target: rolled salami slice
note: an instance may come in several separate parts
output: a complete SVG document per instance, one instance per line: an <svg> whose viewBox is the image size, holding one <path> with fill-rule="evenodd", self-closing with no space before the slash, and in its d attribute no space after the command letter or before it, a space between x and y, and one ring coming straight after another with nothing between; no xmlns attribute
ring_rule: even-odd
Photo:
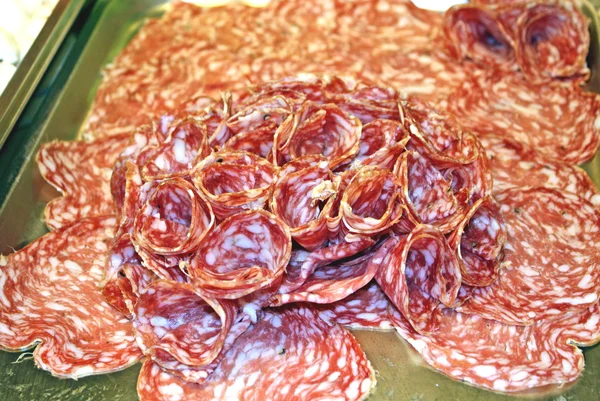
<svg viewBox="0 0 600 401"><path fill-rule="evenodd" d="M492 197L486 197L476 202L456 229L449 236L448 240L451 247L456 250L463 283L471 286L484 287L490 285L497 279L504 254L503 249L507 239L506 225L499 206Z"/></svg>
<svg viewBox="0 0 600 401"><path fill-rule="evenodd" d="M251 153L241 152L221 151L210 155L198 164L191 173L194 184L201 194L211 205L217 219L222 220L238 212L251 209L261 209L267 203L272 191L275 179L276 169L271 163L264 159Z"/></svg>
<svg viewBox="0 0 600 401"><path fill-rule="evenodd" d="M46 224L52 231L67 226L86 217L116 215L116 210L112 198L110 186L110 178L113 167L123 148L128 144L130 134L121 134L116 136L100 139L91 142L77 141L65 142L61 141L46 143L41 146L36 158L39 170L44 179L59 191L63 195L47 203L44 214Z"/></svg>
<svg viewBox="0 0 600 401"><path fill-rule="evenodd" d="M190 262L189 271L195 285L212 297L227 299L239 298L261 289L271 288L280 284L291 254L291 236L288 226L276 216L263 210L253 210L232 215L221 223L202 244Z"/></svg>
<svg viewBox="0 0 600 401"><path fill-rule="evenodd" d="M460 267L454 253L442 233L436 227L421 225L415 228L410 234L403 236L390 236L382 246L390 250L382 254L383 259L375 277L384 292L416 331L420 333L427 333L436 331L438 327L439 313L438 309L440 302L448 306L452 305L455 301L461 286L461 276Z"/></svg>
<svg viewBox="0 0 600 401"><path fill-rule="evenodd" d="M473 289L470 298L456 310L511 324L530 324L543 319L555 319L567 313L581 311L599 300L600 271L596 268L600 262L600 215L593 205L576 195L547 188L510 189L496 196L507 224L508 238L505 248L505 257L499 277L491 286Z"/></svg>
<svg viewBox="0 0 600 401"><path fill-rule="evenodd" d="M442 311L438 331L427 335L418 334L397 310L391 316L401 337L407 340L422 356L428 364L451 378L477 386L496 391L513 392L554 384L562 385L574 381L580 376L584 366L583 352L575 345L590 346L600 341L600 316L599 303L577 312L562 314L555 320L542 320L530 326L513 326L474 315L466 315L447 308Z"/></svg>
<svg viewBox="0 0 600 401"><path fill-rule="evenodd" d="M537 83L547 82L558 79L564 79L584 82L589 78L590 72L586 64L586 59L590 44L589 21L580 11L577 4L571 1L555 0L548 2L536 1L527 5L517 21L516 59L522 71L529 81Z"/></svg>
<svg viewBox="0 0 600 401"><path fill-rule="evenodd" d="M108 243L115 230L115 219L95 217L81 220L69 226L47 234L16 253L0 258L0 291L3 295L0 304L0 347L15 351L26 350L34 347L33 356L36 365L58 377L75 378L121 370L138 362L142 356L136 344L131 323L118 311L105 302L98 286L103 274L103 265Z"/></svg>
<svg viewBox="0 0 600 401"><path fill-rule="evenodd" d="M236 399L250 401L263 400L266 393L271 401L291 401L329 399L335 398L346 401L364 400L376 383L371 366L356 341L349 332L337 325L331 325L320 319L316 313L306 308L283 308L265 312L264 318L237 339L235 344L225 355L218 367L203 385L188 383L164 371L157 365L147 360L140 373L137 388L140 401L209 400L221 400Z"/></svg>

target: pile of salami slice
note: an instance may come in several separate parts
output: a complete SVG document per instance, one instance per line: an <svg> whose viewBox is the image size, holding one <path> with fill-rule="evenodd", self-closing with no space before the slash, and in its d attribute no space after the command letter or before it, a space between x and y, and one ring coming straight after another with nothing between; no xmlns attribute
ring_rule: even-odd
<svg viewBox="0 0 600 401"><path fill-rule="evenodd" d="M452 8L442 18L399 0L387 4L366 1L326 2L274 2L264 9L230 6L208 10L177 2L163 18L149 22L107 72L95 108L88 123L88 141L44 143L36 157L42 176L63 194L46 206L45 219L51 232L0 261L0 346L14 351L32 348L36 364L56 376L74 378L118 370L144 360L137 387L140 400L365 400L377 382L369 361L348 329L395 330L434 368L452 378L488 389L511 392L577 380L585 364L580 348L600 341L600 196L589 178L575 164L593 157L600 141L599 98L578 86L586 79L587 22L570 1L469 5ZM231 46L240 46L239 25L230 26L234 10L250 17L239 20L250 43L262 34L266 47L277 45L277 28L303 32L303 49L314 50L312 62L335 74L308 74L300 63L291 67L293 75L273 78L265 64L248 79L258 81L241 90L238 69L247 49L225 69ZM369 44L384 37L407 50L400 55L383 56L392 46L376 45L370 57L379 57L381 72L367 67L358 75L343 64L359 58ZM202 82L194 88L183 69L169 68L193 52L203 55L191 69ZM203 34L224 41L221 50L204 53ZM395 28L390 17L406 17L414 36ZM421 89L439 83L440 92L402 91L416 80ZM163 75L164 93L139 76ZM231 35L203 24L214 17ZM437 78L418 76L429 73L418 64L429 64ZM307 25L315 12L319 17L312 32ZM230 88L216 101L213 91ZM339 61L333 66L321 60L326 56ZM218 68L219 78L203 67ZM273 18L272 25L251 24ZM319 34L331 32L331 44ZM129 73L118 69L127 61Z"/></svg>

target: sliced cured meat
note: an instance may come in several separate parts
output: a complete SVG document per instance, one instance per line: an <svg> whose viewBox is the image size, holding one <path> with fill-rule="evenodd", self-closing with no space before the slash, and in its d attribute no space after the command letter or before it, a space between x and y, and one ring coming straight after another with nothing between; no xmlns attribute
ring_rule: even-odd
<svg viewBox="0 0 600 401"><path fill-rule="evenodd" d="M327 224L330 235L330 241L336 243L343 242L343 236L344 234L341 229L341 225L342 215L340 211L342 197L346 189L353 178L358 173L358 169L349 169L337 175L335 179L337 191L337 195L333 201L331 207L328 212L327 219Z"/></svg>
<svg viewBox="0 0 600 401"><path fill-rule="evenodd" d="M111 172L116 160L129 139L129 133L89 142L79 141L61 142L53 142L42 145L37 155L36 160L40 172L44 179L57 189L63 196L55 199L48 203L44 211L46 225L53 230L66 226L86 217L115 215L116 211L112 198L110 187Z"/></svg>
<svg viewBox="0 0 600 401"><path fill-rule="evenodd" d="M102 277L104 257L110 237L114 233L115 219L95 217L81 220L69 226L47 234L16 253L0 258L0 347L16 351L29 349L37 346L33 352L33 357L37 366L59 377L74 378L120 370L132 365L141 358L141 353L135 343L133 328L126 318L106 302L97 287Z"/></svg>
<svg viewBox="0 0 600 401"><path fill-rule="evenodd" d="M343 194L340 207L343 225L342 230L355 234L366 235L374 235L384 232L397 223L402 215L403 203L399 195L401 190L402 183L390 170L373 167L363 167L352 179Z"/></svg>
<svg viewBox="0 0 600 401"><path fill-rule="evenodd" d="M275 178L276 168L268 161L251 153L224 151L212 154L197 165L192 172L192 177L194 184L201 194L211 205L218 220L222 220L236 213L250 209L260 209L266 204L271 194Z"/></svg>
<svg viewBox="0 0 600 401"><path fill-rule="evenodd" d="M433 227L421 225L417 227L409 234L405 236L390 236L381 247L387 250L380 255L383 259L375 277L384 292L416 331L420 333L434 332L438 327L438 307L440 303L450 306L455 302L461 285L461 274L459 265L454 254L442 233Z"/></svg>
<svg viewBox="0 0 600 401"><path fill-rule="evenodd" d="M262 210L253 210L232 215L221 223L201 245L192 259L188 269L195 284L207 294L215 297L230 299L242 297L260 289L265 289L280 284L291 254L291 237L288 226L276 216Z"/></svg>
<svg viewBox="0 0 600 401"><path fill-rule="evenodd" d="M577 164L587 161L593 157L600 142L600 118L598 117L600 106L598 95L585 92L577 86L563 86L554 84L534 85L515 75L499 75L487 74L464 82L448 99L448 109L465 128L479 135L491 134L512 139L528 146L544 157L556 161Z"/></svg>
<svg viewBox="0 0 600 401"><path fill-rule="evenodd" d="M355 116L364 124L380 119L393 120L399 118L398 101L399 97L397 92L394 89L377 86L364 86L366 87L356 88L349 92L345 93L327 93L326 101L333 103L349 114Z"/></svg>
<svg viewBox="0 0 600 401"><path fill-rule="evenodd" d="M450 232L456 227L464 215L463 206L458 201L453 191L452 182L447 180L439 170L435 168L429 160L415 151L407 151L398 160L398 173L402 190L401 195L406 210L396 228L400 232L410 231L415 226L419 224L429 224L434 225L444 232Z"/></svg>
<svg viewBox="0 0 600 401"><path fill-rule="evenodd" d="M304 162L304 157L283 167L274 189L269 205L272 212L283 220L289 227L293 239L303 247L309 250L315 250L324 246L329 241L329 234L326 217L333 202L336 191L333 175L326 161L322 161L317 164L303 168L299 164ZM296 167L301 170L294 171Z"/></svg>
<svg viewBox="0 0 600 401"><path fill-rule="evenodd" d="M497 193L507 189L532 186L540 186L559 189L576 194L589 201L596 206L600 206L600 193L584 170L574 165L548 160L540 156L536 155L535 151L522 144L509 139L490 135L481 139L489 158L494 178L494 192Z"/></svg>
<svg viewBox="0 0 600 401"><path fill-rule="evenodd" d="M177 372L186 379L192 379L196 382L206 378L218 364L214 363L221 352L226 352L238 336L242 334L249 326L249 319L237 321L236 304L226 300L220 301L206 297L195 291L193 285L163 281L156 281L149 286L135 304L133 324L136 330L137 341L144 354L162 367Z"/></svg>
<svg viewBox="0 0 600 401"><path fill-rule="evenodd" d="M537 1L526 7L517 21L516 27L518 34L516 46L516 58L519 66L529 81L542 83L555 79L571 79L582 82L589 78L590 72L586 64L586 59L590 44L589 21L580 11L577 4L570 1L555 0L550 2Z"/></svg>
<svg viewBox="0 0 600 401"><path fill-rule="evenodd" d="M268 158L273 147L274 135L274 130L269 126L237 134L229 139L223 146L224 150L242 151L252 153L263 158Z"/></svg>
<svg viewBox="0 0 600 401"><path fill-rule="evenodd" d="M590 346L600 340L600 316L599 303L577 312L562 314L555 320L545 320L537 322L531 326L513 326L492 320L487 320L479 316L462 314L446 308L441 314L439 330L426 336L418 334L398 312L391 314L399 334L413 346L431 366L452 378L494 391L514 392L552 384L563 385L576 380L580 375L584 366L583 352L575 345Z"/></svg>
<svg viewBox="0 0 600 401"><path fill-rule="evenodd" d="M275 146L277 150L277 160L280 165L300 157L310 155L322 155L328 159L332 169L351 160L358 152L361 135L362 123L355 117L348 114L333 104L319 104L307 101L294 117L293 121L287 123L293 125L289 130L284 124L275 136Z"/></svg>
<svg viewBox="0 0 600 401"><path fill-rule="evenodd" d="M478 315L510 324L529 324L544 319L554 319L569 312L578 312L599 301L600 272L597 267L600 260L600 215L593 205L576 195L548 188L509 189L496 196L507 224L508 238L505 248L505 257L499 277L491 286L473 289L470 299L457 309L461 312Z"/></svg>
<svg viewBox="0 0 600 401"><path fill-rule="evenodd" d="M282 309L265 311L264 318L237 339L235 344L225 355L218 367L202 386L185 382L161 370L159 366L147 361L140 372L137 388L140 401L203 400L216 400L237 399L251 401L263 400L267 393L270 400L325 400L338 399L346 401L362 400L368 395L375 384L375 379L370 365L355 339L342 327L329 324L319 318L316 313L306 308Z"/></svg>
<svg viewBox="0 0 600 401"><path fill-rule="evenodd" d="M363 126L359 150L355 160L361 161L361 162L381 149L393 145L407 137L409 135L401 123L397 121L385 119L377 119Z"/></svg>
<svg viewBox="0 0 600 401"><path fill-rule="evenodd" d="M193 118L187 118L173 127L166 140L155 148L145 162L141 169L142 177L146 180L155 180L188 175L196 160L201 160L212 152L208 144L207 133L207 129L204 123Z"/></svg>
<svg viewBox="0 0 600 401"><path fill-rule="evenodd" d="M251 99L254 101L230 117L227 121L227 126L234 136L243 132L254 131L263 128L270 128L274 134L276 129L293 111L292 103L283 96L275 96L269 97L268 96Z"/></svg>
<svg viewBox="0 0 600 401"><path fill-rule="evenodd" d="M200 197L193 186L187 181L181 178L173 178L159 183L149 195L147 200L135 218L134 238L137 245L149 252L165 255L174 255L188 253L196 249L211 229L214 223L214 217L210 205Z"/></svg>
<svg viewBox="0 0 600 401"><path fill-rule="evenodd" d="M457 61L470 60L483 66L513 67L515 62L515 53L513 40L502 24L495 9L473 5L458 5L451 8L445 13L441 38L449 54Z"/></svg>
<svg viewBox="0 0 600 401"><path fill-rule="evenodd" d="M394 328L393 324L389 317L389 308L394 307L376 282L372 282L349 296L332 304L316 305L309 306L318 312L321 319L330 322L336 323L351 329L382 330L389 330Z"/></svg>
<svg viewBox="0 0 600 401"><path fill-rule="evenodd" d="M503 249L506 242L506 225L499 206L491 196L479 200L472 206L467 214L455 231L451 233L448 239L451 247L456 249L461 270L462 282L468 285L482 287L492 284L498 277L500 266L504 256Z"/></svg>

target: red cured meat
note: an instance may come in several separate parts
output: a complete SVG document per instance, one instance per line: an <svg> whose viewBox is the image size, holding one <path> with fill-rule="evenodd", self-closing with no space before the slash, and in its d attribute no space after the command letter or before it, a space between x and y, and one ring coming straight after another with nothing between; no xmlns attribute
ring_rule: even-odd
<svg viewBox="0 0 600 401"><path fill-rule="evenodd" d="M509 138L529 146L547 159L574 164L585 162L593 157L600 142L600 118L598 118L600 103L598 95L585 92L577 86L561 86L556 84L534 85L514 75L497 75L489 74L464 82L448 100L448 109L465 128L479 135L495 135Z"/></svg>
<svg viewBox="0 0 600 401"><path fill-rule="evenodd" d="M227 126L234 136L243 132L247 132L257 130L263 128L270 128L274 134L276 128L293 112L293 104L284 96L277 95L275 96L268 96L253 98L251 103L246 105L244 108L233 115L227 121Z"/></svg>
<svg viewBox="0 0 600 401"><path fill-rule="evenodd" d="M355 88L346 93L327 93L326 101L334 103L344 111L358 118L364 124L380 119L386 119L391 120L399 118L398 101L398 94L394 89L377 86L367 86L363 87Z"/></svg>
<svg viewBox="0 0 600 401"><path fill-rule="evenodd" d="M223 149L226 150L242 151L252 153L263 158L269 158L273 145L275 131L269 125L258 129L246 132L240 133L232 137L223 145Z"/></svg>
<svg viewBox="0 0 600 401"><path fill-rule="evenodd" d="M242 399L248 401L263 400L266 393L271 401L287 400L362 400L368 395L375 383L373 372L367 359L352 335L339 326L329 324L320 319L316 313L306 308L267 310L263 319L238 338L235 344L226 354L223 360L203 386L187 383L163 371L149 360L143 367L138 380L138 395L141 401L208 400Z"/></svg>
<svg viewBox="0 0 600 401"><path fill-rule="evenodd" d="M507 238L506 225L499 206L491 196L479 200L471 208L463 220L456 229L448 238L451 247L457 251L461 274L463 283L472 286L484 287L493 283L497 278L504 255L503 250Z"/></svg>
<svg viewBox="0 0 600 401"><path fill-rule="evenodd" d="M226 352L238 336L242 334L249 326L249 319L237 321L236 305L226 300L220 301L206 297L195 291L193 285L161 281L156 281L141 295L133 310L135 318L133 322L136 332L137 341L145 355L164 368L175 371L187 380L198 382L206 378L216 367L217 358L221 352Z"/></svg>
<svg viewBox="0 0 600 401"><path fill-rule="evenodd" d="M42 145L37 155L36 160L40 172L44 179L60 191L63 196L55 199L48 203L44 212L46 225L53 230L67 226L86 217L115 215L116 211L111 195L110 184L111 171L120 153L130 139L128 134L98 140L91 142L76 141L66 142L53 142Z"/></svg>
<svg viewBox="0 0 600 401"><path fill-rule="evenodd" d="M275 178L276 171L274 166L266 160L251 153L223 151L211 155L200 162L192 172L192 180L204 199L210 203L217 219L222 220L236 213L250 209L260 209L266 204L271 194Z"/></svg>
<svg viewBox="0 0 600 401"><path fill-rule="evenodd" d="M598 190L585 171L578 167L570 164L552 161L536 155L535 151L522 144L506 138L497 137L490 135L480 139L488 154L494 178L494 192L498 193L511 188L534 186L540 186L559 189L576 194L589 201L596 206L600 206L600 196Z"/></svg>
<svg viewBox="0 0 600 401"><path fill-rule="evenodd" d="M424 336L414 331L403 317L397 311L391 315L399 334L415 348L431 366L452 378L495 391L514 392L552 384L563 385L576 380L580 375L584 367L584 357L577 345L588 346L595 344L600 340L600 316L599 303L577 312L562 314L555 320L537 322L531 326L513 326L471 315L465 315L446 308L441 314L440 328L437 332Z"/></svg>
<svg viewBox="0 0 600 401"><path fill-rule="evenodd" d="M430 226L418 226L408 235L399 237L393 236L388 238L382 247L387 247L389 251L382 254L383 259L375 277L384 292L416 331L420 333L434 332L438 327L438 314L436 310L441 302L450 307L456 299L461 285L461 274L459 265L445 238L440 231Z"/></svg>
<svg viewBox="0 0 600 401"><path fill-rule="evenodd" d="M554 0L549 2L536 1L528 5L517 21L516 27L518 34L516 49L516 56L519 66L529 81L539 83L547 82L557 79L566 79L584 82L589 78L590 72L586 64L586 59L590 44L589 21L581 12L575 2Z"/></svg>
<svg viewBox="0 0 600 401"><path fill-rule="evenodd" d="M468 301L456 310L461 312L478 315L510 324L531 324L539 320L556 318L570 312L578 312L597 302L599 298L600 272L597 267L600 262L600 215L593 205L576 195L547 188L510 189L496 196L507 224L508 238L505 248L505 256L498 280L488 287L474 289Z"/></svg>
<svg viewBox="0 0 600 401"><path fill-rule="evenodd" d="M221 222L208 238L203 242L192 259L189 268L193 282L207 294L215 297L231 299L239 298L261 289L265 289L280 283L291 254L291 236L288 227L277 217L262 210L252 210L233 215Z"/></svg>
<svg viewBox="0 0 600 401"><path fill-rule="evenodd" d="M133 329L125 317L106 303L97 287L103 273L103 264L109 238L114 233L115 219L95 217L81 220L69 226L47 234L16 253L0 258L0 347L17 351L36 347L32 354L36 365L58 377L74 378L120 370L132 365L142 357L135 343Z"/></svg>
<svg viewBox="0 0 600 401"><path fill-rule="evenodd" d="M311 250L319 249L327 243L329 236L326 217L331 206L336 192L333 175L326 161L322 161L317 164L303 168L299 166L306 158L301 158L282 168L269 203L270 210L288 225L293 239L306 249ZM299 170L293 172L294 164L298 166Z"/></svg>
<svg viewBox="0 0 600 401"><path fill-rule="evenodd" d="M391 146L404 139L408 136L402 124L397 121L384 119L377 119L363 126L359 150L355 160L364 161L367 157L372 155L383 148Z"/></svg>

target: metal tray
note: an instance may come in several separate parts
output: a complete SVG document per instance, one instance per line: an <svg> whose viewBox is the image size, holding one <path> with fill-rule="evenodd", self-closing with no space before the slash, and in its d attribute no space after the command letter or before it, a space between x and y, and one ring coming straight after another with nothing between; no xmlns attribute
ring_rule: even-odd
<svg viewBox="0 0 600 401"><path fill-rule="evenodd" d="M42 213L45 203L57 194L43 181L35 168L34 157L40 143L54 139L72 139L76 138L89 110L99 81L102 66L118 53L148 17L160 15L165 9L167 0L134 0L122 1L98 0L72 37L67 37L66 54L53 61L44 80L51 83L40 90L48 94L41 105L29 105L24 113L27 124L18 124L0 152L0 252L6 253L21 247L43 234L46 230L42 220ZM482 400L597 401L600 397L600 345L585 349L586 369L581 379L567 388L548 388L514 396L491 393L456 382L426 367L413 349L393 332L354 331L356 336L376 370L378 383L375 392L368 400L374 401L393 400L403 401ZM140 365L113 374L89 377L77 381L56 379L46 372L36 369L32 361L13 353L0 352L0 400L88 401L103 400L123 401L136 400L136 380ZM594 72L589 88L600 93L600 49L597 16L593 8L586 4L584 8L589 16L593 18L592 45L589 62ZM596 158L585 167L600 188L600 158Z"/></svg>

